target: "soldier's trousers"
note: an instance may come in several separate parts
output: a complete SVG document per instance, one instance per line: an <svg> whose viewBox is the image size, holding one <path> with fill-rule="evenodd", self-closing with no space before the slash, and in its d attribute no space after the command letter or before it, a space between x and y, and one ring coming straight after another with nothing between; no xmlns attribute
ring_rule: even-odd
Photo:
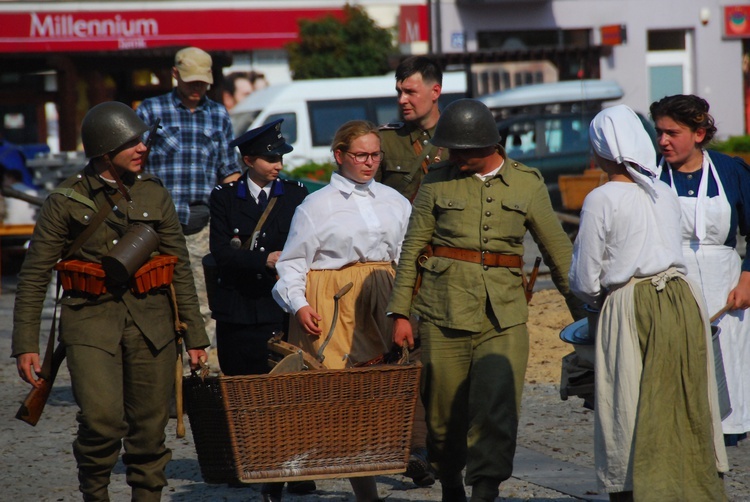
<svg viewBox="0 0 750 502"><path fill-rule="evenodd" d="M126 467L126 481L132 488L134 501L145 502L160 499L161 490L167 483L164 469L171 457L171 451L165 447L165 428L168 421L168 402L174 387L174 372L176 357L175 344L169 344L159 351L150 346L129 315L120 344L115 355L91 346L71 345L65 347L74 396L79 407L77 418L79 425L73 448L78 467L80 487L84 501L108 501L110 474L117 461L120 450L124 446L123 462Z"/></svg>
<svg viewBox="0 0 750 502"><path fill-rule="evenodd" d="M486 318L481 332L472 332L441 327L423 320L420 326L424 370L422 374L421 392L427 415L429 457L444 486L461 485L461 471L466 466L466 484L496 487L511 476L523 385L529 350L528 332L525 324L499 329L491 312ZM494 499L493 493L487 493L488 498Z"/></svg>

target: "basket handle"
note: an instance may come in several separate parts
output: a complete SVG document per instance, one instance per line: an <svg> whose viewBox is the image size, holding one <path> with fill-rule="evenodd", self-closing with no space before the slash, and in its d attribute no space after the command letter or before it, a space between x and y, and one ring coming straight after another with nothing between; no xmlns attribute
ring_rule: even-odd
<svg viewBox="0 0 750 502"><path fill-rule="evenodd" d="M325 358L323 353L327 345L331 339L334 332L337 321L339 307L338 303L339 299L349 292L353 288L353 283L349 282L334 295L334 312L332 322L328 333L323 343L318 351L316 358L322 364Z"/></svg>
<svg viewBox="0 0 750 502"><path fill-rule="evenodd" d="M204 360L199 360L200 368L199 370L191 369L191 376L200 378L203 382L210 372L210 368L207 362L203 361Z"/></svg>

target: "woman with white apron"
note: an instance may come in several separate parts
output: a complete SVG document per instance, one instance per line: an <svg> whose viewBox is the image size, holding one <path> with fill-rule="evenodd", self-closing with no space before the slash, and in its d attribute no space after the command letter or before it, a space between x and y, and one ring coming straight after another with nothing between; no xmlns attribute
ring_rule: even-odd
<svg viewBox="0 0 750 502"><path fill-rule="evenodd" d="M569 277L571 292L591 305L601 306L595 342L595 404L594 455L598 487L609 495L610 502L726 501L723 484L717 473L729 470L722 436L707 310L696 285L686 279L680 228L680 203L668 185L654 178L657 171L655 147L635 113L625 105L616 105L599 112L590 124L590 136L595 160L608 176L608 181L588 194L583 205L579 232L575 242Z"/></svg>
<svg viewBox="0 0 750 502"><path fill-rule="evenodd" d="M709 152L702 147L710 142L716 130L706 101L696 96L676 95L651 104L651 114L656 123L658 144L662 157L660 165L663 169L661 179L670 185L679 198L682 212L681 221L684 257L688 270L688 277L700 286L711 316L730 303L732 309L719 319L720 332L719 336L732 411L722 422L726 446L736 445L738 440L744 439L750 427L750 368L745 363L750 357L750 320L745 310L750 304L750 262L746 259L744 263L735 249L738 225L741 234L747 235L750 211L748 197L750 186L750 172L744 162L713 151Z"/></svg>

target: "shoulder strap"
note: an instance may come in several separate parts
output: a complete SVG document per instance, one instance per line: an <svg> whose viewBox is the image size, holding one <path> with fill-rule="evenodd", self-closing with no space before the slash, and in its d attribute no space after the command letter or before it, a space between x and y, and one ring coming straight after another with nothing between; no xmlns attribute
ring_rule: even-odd
<svg viewBox="0 0 750 502"><path fill-rule="evenodd" d="M57 311L60 298L61 284L62 284L58 276L55 301L52 320L44 359L41 368L41 372L39 376L49 381L52 373L52 363L54 348L54 343L56 339L57 323Z"/></svg>
<svg viewBox="0 0 750 502"><path fill-rule="evenodd" d="M50 194L60 194L65 196L76 201L85 205L95 211L98 209L91 199L76 191L71 187L67 188L56 188L51 191Z"/></svg>
<svg viewBox="0 0 750 502"><path fill-rule="evenodd" d="M111 199L107 197L108 205L102 205L93 219L86 229L76 238L68 252L63 259L66 259L74 254L91 236L96 229L104 220L109 212L117 203L122 196L122 195L118 190ZM95 205L93 209L97 209Z"/></svg>
<svg viewBox="0 0 750 502"><path fill-rule="evenodd" d="M278 197L272 197L270 201L266 207L253 232L251 238L246 240L243 244L241 248L246 250L254 248L263 225L267 219Z"/></svg>

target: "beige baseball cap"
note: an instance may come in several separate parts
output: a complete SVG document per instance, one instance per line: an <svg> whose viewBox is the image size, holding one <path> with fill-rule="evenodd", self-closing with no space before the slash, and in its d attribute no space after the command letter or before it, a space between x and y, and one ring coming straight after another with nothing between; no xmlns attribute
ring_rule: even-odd
<svg viewBox="0 0 750 502"><path fill-rule="evenodd" d="M175 56L175 65L182 80L188 82L201 81L209 84L213 84L213 78L211 70L212 64L212 58L208 53L196 47L187 47L177 52Z"/></svg>

